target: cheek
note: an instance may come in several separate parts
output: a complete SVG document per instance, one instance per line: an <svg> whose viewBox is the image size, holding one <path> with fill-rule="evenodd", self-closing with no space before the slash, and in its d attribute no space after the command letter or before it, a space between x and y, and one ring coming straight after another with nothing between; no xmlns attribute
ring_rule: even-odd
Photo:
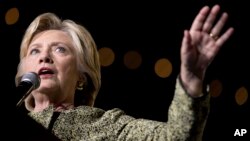
<svg viewBox="0 0 250 141"><path fill-rule="evenodd" d="M78 72L74 64L73 66L72 63L71 64L66 66L62 66L59 71L62 73L59 73L58 80L59 78L60 83L62 83L61 85L66 88L67 87L71 87L75 88L76 82L78 81L79 75L78 77Z"/></svg>
<svg viewBox="0 0 250 141"><path fill-rule="evenodd" d="M63 68L62 67L62 71L64 71L65 75L73 76L73 75L78 73L77 67L76 66L71 64L69 67L69 65Z"/></svg>
<svg viewBox="0 0 250 141"><path fill-rule="evenodd" d="M36 64L35 66L35 61L31 61L27 59L23 59L25 60L22 60L19 67L19 71L20 73L35 72Z"/></svg>
<svg viewBox="0 0 250 141"><path fill-rule="evenodd" d="M59 65L60 66L59 70L60 69L59 71L61 71L63 75L70 76L74 76L75 74L75 77L78 73L77 65L75 60L71 59L67 60L63 61L64 62Z"/></svg>

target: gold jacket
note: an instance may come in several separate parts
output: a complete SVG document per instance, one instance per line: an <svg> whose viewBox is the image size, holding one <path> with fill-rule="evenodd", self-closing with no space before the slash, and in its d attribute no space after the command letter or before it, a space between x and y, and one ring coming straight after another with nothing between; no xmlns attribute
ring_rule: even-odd
<svg viewBox="0 0 250 141"><path fill-rule="evenodd" d="M163 122L146 119L137 119L126 114L121 110L117 108L105 111L98 108L86 106L80 106L61 112L54 112L53 106L50 106L41 112L34 113L33 111L28 114L35 120L46 128L51 130L52 133L62 140L67 141L184 141L188 140L197 141L201 141L204 129L209 112L209 101L210 97L208 94L199 98L193 98L188 95L183 88L179 80L177 78L175 93L171 104L170 105L168 113L168 118L167 122Z"/></svg>

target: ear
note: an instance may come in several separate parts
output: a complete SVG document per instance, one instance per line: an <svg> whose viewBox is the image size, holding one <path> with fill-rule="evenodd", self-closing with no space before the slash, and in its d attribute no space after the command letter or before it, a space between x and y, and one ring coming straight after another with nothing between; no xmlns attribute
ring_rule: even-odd
<svg viewBox="0 0 250 141"><path fill-rule="evenodd" d="M79 76L78 82L79 81L85 83L87 82L87 77L85 73L81 73Z"/></svg>
<svg viewBox="0 0 250 141"><path fill-rule="evenodd" d="M76 89L81 90L83 90L84 86L88 85L87 84L87 79L86 74L80 74L79 76L79 80L78 78Z"/></svg>

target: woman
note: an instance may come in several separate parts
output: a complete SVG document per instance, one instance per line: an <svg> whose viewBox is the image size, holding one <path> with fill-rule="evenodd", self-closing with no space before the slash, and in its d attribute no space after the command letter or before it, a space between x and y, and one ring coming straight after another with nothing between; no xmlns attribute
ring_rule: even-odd
<svg viewBox="0 0 250 141"><path fill-rule="evenodd" d="M230 28L222 34L220 33L226 22L228 16L225 12L216 23L217 16L220 10L220 6L216 5L210 9L206 6L202 8L194 20L190 30L185 30L182 43L181 52L181 70L176 82L176 88L174 97L168 112L168 119L167 123L143 119L136 119L127 115L121 110L116 108L106 111L93 107L98 92L101 84L101 80L99 59L97 49L94 41L89 32L82 26L70 20L60 20L57 16L52 13L45 13L40 15L31 23L26 32L21 43L20 60L16 79L28 72L35 72L40 76L41 80L40 87L34 90L25 100L25 107L30 111L29 115L55 135L62 140L106 140L110 141L125 140L202 140L203 131L209 111L209 95L203 92L203 80L207 68L223 44L233 34L233 28Z"/></svg>

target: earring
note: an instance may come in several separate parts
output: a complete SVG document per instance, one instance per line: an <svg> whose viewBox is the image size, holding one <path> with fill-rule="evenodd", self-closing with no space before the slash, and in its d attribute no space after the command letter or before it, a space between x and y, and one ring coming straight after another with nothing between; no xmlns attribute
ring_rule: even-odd
<svg viewBox="0 0 250 141"><path fill-rule="evenodd" d="M84 83L82 82L84 81L78 81L77 84L77 90L83 90Z"/></svg>

